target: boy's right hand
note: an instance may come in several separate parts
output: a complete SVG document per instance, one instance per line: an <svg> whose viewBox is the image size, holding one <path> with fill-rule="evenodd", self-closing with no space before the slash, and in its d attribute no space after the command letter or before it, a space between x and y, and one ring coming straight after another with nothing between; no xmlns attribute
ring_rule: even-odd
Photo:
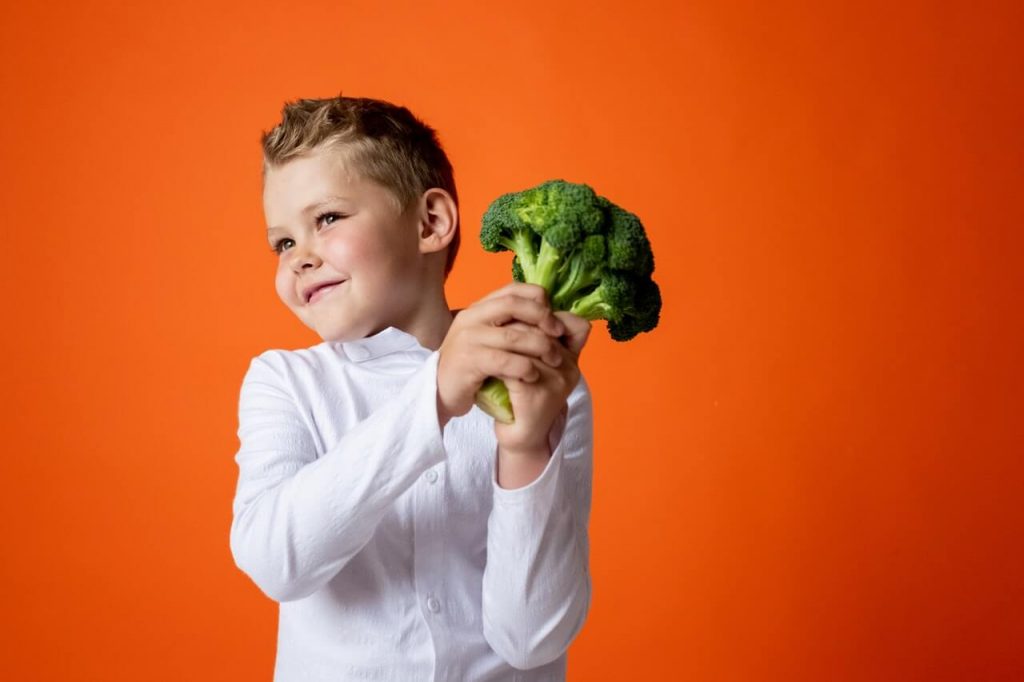
<svg viewBox="0 0 1024 682"><path fill-rule="evenodd" d="M559 339L566 331L562 322L555 317L548 303L545 289L536 285L514 282L489 294L456 315L441 346L437 374L437 395L439 419L442 427L453 417L465 415L475 403L475 395L486 378L517 379L528 383L536 381L540 375L533 362L534 357L555 368L562 362ZM526 323L507 326L502 326L514 322Z"/></svg>

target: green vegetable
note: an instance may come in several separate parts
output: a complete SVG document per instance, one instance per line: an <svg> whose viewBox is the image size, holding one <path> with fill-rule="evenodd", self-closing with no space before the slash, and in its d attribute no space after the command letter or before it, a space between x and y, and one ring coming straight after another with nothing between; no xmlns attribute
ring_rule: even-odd
<svg viewBox="0 0 1024 682"><path fill-rule="evenodd" d="M555 179L523 191L504 194L493 201L483 216L480 237L483 247L490 252L513 251L512 269L514 280L539 285L546 290L553 310L568 311L590 320L607 319L609 335L616 341L625 341L658 326L661 307L660 290L651 277L654 269L653 253L643 225L637 216L595 193L591 186ZM512 424L514 416L506 385L499 379L492 377L486 380L476 397L476 405L499 421Z"/></svg>

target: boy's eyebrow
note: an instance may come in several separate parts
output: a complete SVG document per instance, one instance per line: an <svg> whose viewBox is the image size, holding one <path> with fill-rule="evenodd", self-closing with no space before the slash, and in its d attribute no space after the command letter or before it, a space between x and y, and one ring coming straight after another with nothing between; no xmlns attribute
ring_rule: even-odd
<svg viewBox="0 0 1024 682"><path fill-rule="evenodd" d="M304 215L310 213L318 209L335 200L348 200L348 197L337 195L330 195L321 200L307 206L301 211ZM267 229L267 232L280 229L287 229L283 226L272 226Z"/></svg>

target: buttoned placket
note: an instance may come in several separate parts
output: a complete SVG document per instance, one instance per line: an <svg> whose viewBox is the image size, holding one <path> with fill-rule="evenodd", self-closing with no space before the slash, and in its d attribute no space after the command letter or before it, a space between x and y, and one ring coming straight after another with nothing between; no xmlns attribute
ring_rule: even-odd
<svg viewBox="0 0 1024 682"><path fill-rule="evenodd" d="M414 487L412 499L413 509L414 584L422 615L431 637L435 655L434 680L441 681L454 679L459 675L452 665L450 652L452 644L445 606L446 588L444 581L447 572L444 565L445 559L443 513L446 484L445 466L443 462L423 472L418 484ZM428 354L413 336L395 328L390 327L374 336L340 344L349 359L356 362L370 362L393 352L417 348ZM446 449L449 443L450 426L442 436Z"/></svg>
<svg viewBox="0 0 1024 682"><path fill-rule="evenodd" d="M445 610L446 587L443 581L446 574L444 566L444 540L443 511L446 482L445 463L440 463L424 472L414 492L414 582L422 613L434 645L435 659L434 680L446 680L451 678L448 661L450 646L450 639Z"/></svg>

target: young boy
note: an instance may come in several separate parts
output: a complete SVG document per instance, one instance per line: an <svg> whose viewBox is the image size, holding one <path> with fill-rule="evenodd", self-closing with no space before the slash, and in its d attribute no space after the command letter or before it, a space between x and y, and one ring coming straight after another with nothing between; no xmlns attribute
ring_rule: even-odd
<svg viewBox="0 0 1024 682"><path fill-rule="evenodd" d="M299 101L285 105L282 122L264 137L263 199L269 242L277 260L277 296L324 341L301 350L269 350L252 359L240 389L238 475L229 544L237 566L280 606L275 681L322 680L468 681L565 679L566 650L584 623L590 600L588 521L591 495L592 403L576 362L590 329L589 322L568 313L552 313L541 288L512 282L462 311L449 310L442 287L459 246L458 201L451 166L433 131L405 109L378 100L340 97ZM475 392L489 375L507 382L517 421L500 425L473 405Z"/></svg>

